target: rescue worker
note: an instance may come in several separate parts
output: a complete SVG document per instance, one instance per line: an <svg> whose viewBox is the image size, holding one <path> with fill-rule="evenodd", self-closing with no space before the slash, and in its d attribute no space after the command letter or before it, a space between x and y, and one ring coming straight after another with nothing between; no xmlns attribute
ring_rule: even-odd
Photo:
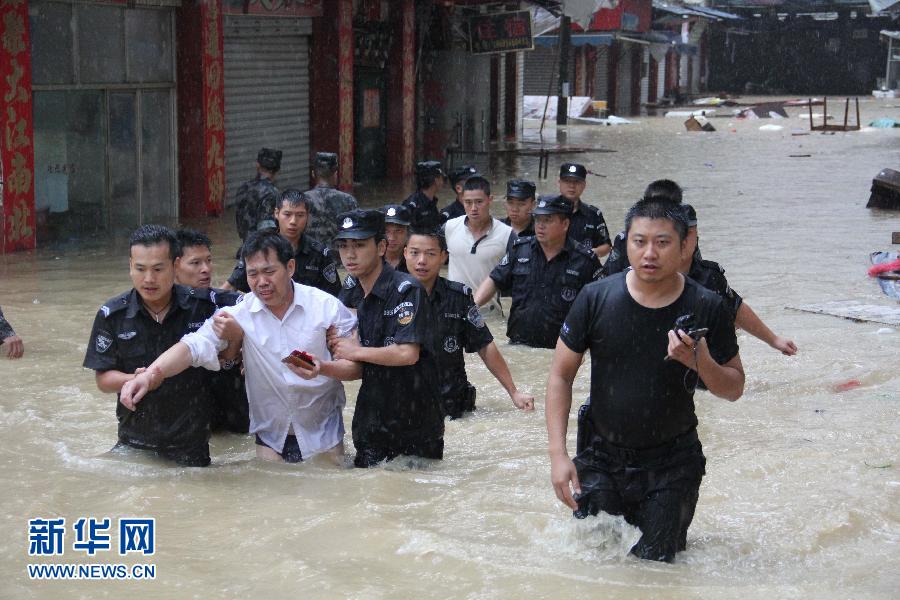
<svg viewBox="0 0 900 600"><path fill-rule="evenodd" d="M448 177L451 187L455 194L455 200L441 211L442 220L445 222L451 219L465 215L465 210L462 201L463 188L467 179L478 174L475 167L471 165L464 165L451 170Z"/></svg>
<svg viewBox="0 0 900 600"><path fill-rule="evenodd" d="M668 203L640 202L630 209L626 221L629 257L635 269L590 284L579 294L564 323L551 365L547 390L546 413L551 463L551 481L558 499L572 509L577 519L600 513L623 516L627 522L639 528L642 535L630 551L641 559L671 562L686 546L686 533L694 515L706 462L697 433L698 422L693 399L694 385L700 376L714 395L734 402L742 395L745 380L731 315L719 297L678 272L681 259L690 255L686 248L687 226L683 215ZM580 448L572 461L565 445L574 380L588 349L591 357L591 402L579 420Z"/></svg>
<svg viewBox="0 0 900 600"><path fill-rule="evenodd" d="M119 394L124 384L131 380L186 334L197 330L218 309L208 294L191 293L191 289L175 284L174 262L178 244L174 231L158 225L145 225L138 228L129 239L130 256L128 268L134 288L109 300L101 306L95 318L83 365L96 371L95 377L98 388L103 392ZM183 466L206 466L210 463L209 450L211 396L207 390L205 373L199 369L191 368L170 379L149 395L136 411L119 402L116 407L119 444L149 451ZM228 347L223 358L233 360L240 349Z"/></svg>
<svg viewBox="0 0 900 600"><path fill-rule="evenodd" d="M602 258L610 252L611 242L603 215L599 208L583 202L581 198L586 188L586 183L587 170L584 165L576 163L565 163L560 166L559 185L560 194L572 202L574 207L570 220L569 236L573 238L576 242L594 251L598 258Z"/></svg>
<svg viewBox="0 0 900 600"><path fill-rule="evenodd" d="M411 218L411 225L416 228L433 228L439 226L445 221L437 209L438 201L437 194L443 187L445 180L445 175L440 162L430 160L417 163L416 168L416 178L417 190L401 203L410 210Z"/></svg>
<svg viewBox="0 0 900 600"><path fill-rule="evenodd" d="M281 166L282 151L265 148L260 148L257 159L257 173L256 177L243 183L237 192L235 217L238 234L243 243L248 234L257 230L261 221L271 220L280 193L273 182Z"/></svg>
<svg viewBox="0 0 900 600"><path fill-rule="evenodd" d="M21 357L24 352L24 344L20 337L15 332L10 324L5 318L0 308L0 345L6 346L5 351L8 359L16 359Z"/></svg>
<svg viewBox="0 0 900 600"><path fill-rule="evenodd" d="M563 322L580 289L600 276L600 262L590 249L578 244L567 235L573 203L563 196L541 197L534 210L536 236L517 238L511 249L478 288L474 297L478 304L489 299L499 290L513 296L507 328L507 334L511 342L542 348L554 348Z"/></svg>
<svg viewBox="0 0 900 600"><path fill-rule="evenodd" d="M207 373L209 388L213 401L210 420L211 432L224 431L247 434L249 427L249 410L244 378L241 372L241 354L233 360L220 360L220 370ZM210 299L220 308L237 304L240 300L240 294L236 292L212 288L213 264L210 239L205 233L187 229L180 229L176 234L178 241L178 249L175 260L175 283L193 288L192 292L208 291Z"/></svg>
<svg viewBox="0 0 900 600"><path fill-rule="evenodd" d="M410 275L398 272L384 262L385 243L383 214L376 210L357 210L340 215L337 245L344 265L350 275L344 285L340 298L353 293L355 288L362 288L362 298L356 307L359 326L358 335L341 336L334 332L329 333L329 348L335 360L346 359L362 364L361 382L352 423L352 436L357 453L354 459L354 466L364 468L404 455L435 459L443 458L444 419L441 408L435 344L436 323L422 285Z"/></svg>
<svg viewBox="0 0 900 600"><path fill-rule="evenodd" d="M410 216L409 210L405 206L394 204L388 204L381 209L384 214L386 247L385 258L386 263L400 272L408 273L406 262L404 258L404 249L409 238Z"/></svg>
<svg viewBox="0 0 900 600"><path fill-rule="evenodd" d="M287 189L280 197L279 204L273 215L280 234L289 242L294 251L295 270L292 274L293 281L319 289L336 297L340 291L341 286L337 271L337 266L330 249L322 244L308 237L305 233L308 223L308 213L309 199L307 194L296 189ZM241 259L229 279L229 284L234 288L246 293L250 290L247 280L245 262Z"/></svg>
<svg viewBox="0 0 900 600"><path fill-rule="evenodd" d="M535 236L534 225L534 219L532 213L536 200L536 184L532 181L517 179L507 181L506 206L507 217L500 220L512 228L517 237Z"/></svg>
<svg viewBox="0 0 900 600"><path fill-rule="evenodd" d="M436 320L438 340L437 360L440 377L441 397L444 413L454 420L475 409L476 389L468 382L463 354L477 352L488 369L507 392L516 408L529 411L534 409L534 397L518 390L509 371L508 365L494 343L493 337L473 299L471 289L463 284L440 277L440 270L447 258L447 247L443 234L435 230L413 230L404 253L409 272L424 286Z"/></svg>
<svg viewBox="0 0 900 600"><path fill-rule="evenodd" d="M306 235L331 249L337 229L336 218L338 214L356 209L358 205L357 201L352 195L337 189L338 163L338 155L330 152L316 152L312 172L312 176L315 183L314 187L305 193L308 199L309 222L306 229Z"/></svg>

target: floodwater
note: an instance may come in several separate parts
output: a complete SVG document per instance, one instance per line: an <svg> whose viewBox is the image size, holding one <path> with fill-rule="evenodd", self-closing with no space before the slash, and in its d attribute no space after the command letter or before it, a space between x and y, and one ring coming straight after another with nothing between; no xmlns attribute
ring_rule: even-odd
<svg viewBox="0 0 900 600"><path fill-rule="evenodd" d="M620 228L625 211L651 179L669 176L682 184L699 214L702 254L725 265L730 283L774 330L797 341L801 354L787 359L747 334L738 334L747 380L744 396L735 404L698 392L696 402L708 465L686 551L671 565L642 562L626 554L636 532L612 518L573 521L550 487L543 404L550 351L507 346L500 316L488 319L518 384L538 397L535 413L518 413L476 356L468 361L470 377L479 390L476 414L447 424L445 461L431 465L395 465L363 471L314 464L275 465L256 462L250 437L217 434L212 441L213 467L185 470L146 459L106 454L115 441L114 398L95 389L93 373L80 367L94 313L105 299L129 288L125 247L120 239L75 243L0 258L0 304L26 343L26 357L16 362L0 360L0 503L0 596L17 598L102 597L171 598L175 597L432 598L602 597L617 598L720 598L895 597L900 586L900 370L900 331L885 326L786 310L784 306L841 299L891 305L865 273L870 251L890 249L890 232L900 230L898 214L864 209L871 179L881 168L900 164L900 129L804 136L809 124L789 108L790 120L740 121L715 117L716 133L686 133L680 119L638 118L641 123L616 127L569 126L563 137L571 145L604 147L616 152L551 156L550 180L540 182L540 192L551 192L560 161L578 159L605 177L592 177L585 197L601 206L612 229ZM72 549L72 525L79 517L155 517L156 555L118 557L114 549L91 558ZM154 563L155 581L101 582L28 581L26 563ZM28 557L28 520L37 517L67 518L64 557ZM219 282L227 275L236 241L231 218L210 222ZM536 157L477 164L492 175L501 198L507 176L537 177ZM863 122L882 116L900 118L897 100L863 100ZM402 198L400 190L372 194L356 190L363 203ZM590 373L583 367L576 382L575 397L586 396ZM349 384L345 419L349 430L357 384ZM783 131L759 131L766 124L783 125ZM544 133L554 143L558 134L552 124ZM574 445L574 418L570 423L570 450Z"/></svg>

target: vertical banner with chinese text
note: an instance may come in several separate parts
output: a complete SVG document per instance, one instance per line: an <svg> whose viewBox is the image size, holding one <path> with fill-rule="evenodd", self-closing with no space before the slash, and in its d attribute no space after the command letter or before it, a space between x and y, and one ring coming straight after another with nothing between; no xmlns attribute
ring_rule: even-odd
<svg viewBox="0 0 900 600"><path fill-rule="evenodd" d="M28 23L28 8L26 0L3 0L0 4L0 86L2 133L0 141L0 161L2 165L2 247L4 252L35 248L34 179L34 157L31 89L31 68Z"/></svg>
<svg viewBox="0 0 900 600"><path fill-rule="evenodd" d="M352 188L353 177L354 139L354 119L353 110L354 92L353 87L354 67L353 0L336 0L338 3L338 88L339 120L338 124L339 132L339 188L349 192Z"/></svg>
<svg viewBox="0 0 900 600"><path fill-rule="evenodd" d="M225 189L224 157L225 141L224 116L224 99L223 22L219 4L222 0L204 0L201 9L203 60L203 82L205 173L205 207L208 215L219 215L224 211Z"/></svg>
<svg viewBox="0 0 900 600"><path fill-rule="evenodd" d="M403 0L402 27L402 46L403 50L402 59L402 150L401 173L404 177L412 175L415 157L415 60L416 53L415 44L415 7L414 0Z"/></svg>

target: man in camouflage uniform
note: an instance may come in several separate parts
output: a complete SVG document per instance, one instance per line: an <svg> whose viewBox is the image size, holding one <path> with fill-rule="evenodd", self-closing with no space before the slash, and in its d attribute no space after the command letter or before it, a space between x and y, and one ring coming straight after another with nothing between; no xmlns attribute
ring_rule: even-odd
<svg viewBox="0 0 900 600"><path fill-rule="evenodd" d="M321 243L330 248L337 232L337 215L357 209L358 204L355 198L351 195L336 189L338 162L336 153L327 152L317 152L312 173L316 183L315 187L304 193L308 200L309 220L305 235L312 239Z"/></svg>
<svg viewBox="0 0 900 600"><path fill-rule="evenodd" d="M274 220L274 212L280 193L273 183L281 165L282 151L263 148L258 152L257 163L257 174L254 179L246 181L240 186L236 198L236 212L235 216L238 235L243 242L250 232L254 232L258 229L260 222L267 220Z"/></svg>

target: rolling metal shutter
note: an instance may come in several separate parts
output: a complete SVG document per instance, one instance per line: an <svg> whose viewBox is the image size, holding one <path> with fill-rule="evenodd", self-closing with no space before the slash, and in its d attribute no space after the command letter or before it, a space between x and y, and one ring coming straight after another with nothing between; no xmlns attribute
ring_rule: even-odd
<svg viewBox="0 0 900 600"><path fill-rule="evenodd" d="M618 115L629 115L631 111L632 93L632 51L633 45L628 43L623 43L618 45L620 59L618 64L617 79L617 95L616 110Z"/></svg>
<svg viewBox="0 0 900 600"><path fill-rule="evenodd" d="M262 147L283 150L282 167L277 179L279 189L294 187L305 189L309 187L309 36L311 32L311 20L298 18L261 18L241 16L226 16L224 20L225 135L226 206L233 206L236 192L242 182L254 177L257 152Z"/></svg>
<svg viewBox="0 0 900 600"><path fill-rule="evenodd" d="M594 99L599 100L608 100L609 74L609 54L610 48L604 45L597 48L596 70L594 92Z"/></svg>
<svg viewBox="0 0 900 600"><path fill-rule="evenodd" d="M524 95L531 95L546 96L550 89L550 95L556 96L557 92L558 71L556 46L536 46L534 50L524 52L525 62ZM575 69L575 54L576 48L571 48L569 59L569 79L571 83L571 93L574 93ZM552 87L548 86L552 80Z"/></svg>
<svg viewBox="0 0 900 600"><path fill-rule="evenodd" d="M650 53L649 46L644 46L642 53L642 60L643 62L640 71L642 75L640 83L640 104L644 105L648 103L650 85L649 76L650 71L649 67L650 57Z"/></svg>

